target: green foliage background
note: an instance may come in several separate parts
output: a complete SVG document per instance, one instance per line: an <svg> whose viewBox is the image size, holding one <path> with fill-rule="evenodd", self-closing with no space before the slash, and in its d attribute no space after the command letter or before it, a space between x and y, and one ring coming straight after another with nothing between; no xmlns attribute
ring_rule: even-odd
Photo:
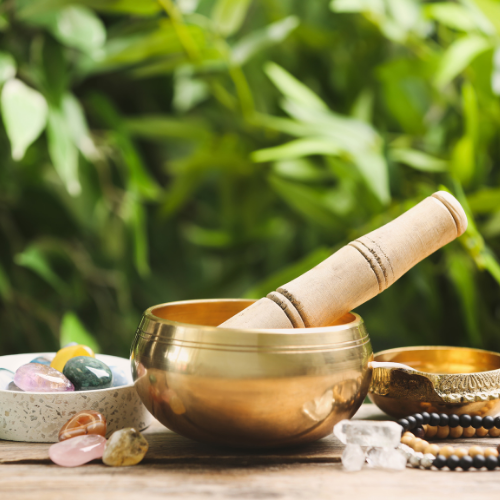
<svg viewBox="0 0 500 500"><path fill-rule="evenodd" d="M305 2L297 0L65 0L4 0L0 5L0 71L2 124L0 132L0 353L54 350L71 339L90 343L108 353L126 356L142 310L154 304L175 300L209 297L259 297L315 265L338 247L392 219L438 189L449 189L467 208L470 222L467 234L417 266L386 292L359 308L377 349L408 344L469 345L499 350L500 268L494 255L500 255L500 1L468 0L433 3L414 0L342 0Z"/></svg>

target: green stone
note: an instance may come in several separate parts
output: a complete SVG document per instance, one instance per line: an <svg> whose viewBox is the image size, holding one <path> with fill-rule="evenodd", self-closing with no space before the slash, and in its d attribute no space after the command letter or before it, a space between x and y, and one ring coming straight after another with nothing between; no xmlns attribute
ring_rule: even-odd
<svg viewBox="0 0 500 500"><path fill-rule="evenodd" d="M63 370L63 374L72 382L76 391L103 389L111 387L112 383L112 373L110 369L106 364L99 360L88 356L78 356L68 360Z"/></svg>

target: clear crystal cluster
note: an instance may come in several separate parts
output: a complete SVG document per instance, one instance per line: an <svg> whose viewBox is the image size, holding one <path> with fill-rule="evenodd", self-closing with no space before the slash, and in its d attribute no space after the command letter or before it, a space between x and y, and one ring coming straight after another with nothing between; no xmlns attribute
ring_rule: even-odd
<svg viewBox="0 0 500 500"><path fill-rule="evenodd" d="M430 467L432 463L427 455L419 454L409 447L400 443L402 427L394 421L383 421L343 420L334 427L334 434L346 446L342 455L342 463L346 471L360 471L366 461L370 467L394 470L404 470L408 462L415 467Z"/></svg>

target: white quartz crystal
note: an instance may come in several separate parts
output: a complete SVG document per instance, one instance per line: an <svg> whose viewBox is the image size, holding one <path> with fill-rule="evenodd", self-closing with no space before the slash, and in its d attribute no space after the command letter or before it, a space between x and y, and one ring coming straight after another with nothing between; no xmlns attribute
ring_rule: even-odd
<svg viewBox="0 0 500 500"><path fill-rule="evenodd" d="M380 447L395 448L400 443L402 428L397 422L389 421L350 420L349 420L343 420L334 426L334 434L343 444L356 444L361 446Z"/></svg>
<svg viewBox="0 0 500 500"><path fill-rule="evenodd" d="M370 467L378 468L396 470L403 470L406 468L407 460L406 456L402 452L397 449L384 447L384 448L373 447L367 453L367 461Z"/></svg>
<svg viewBox="0 0 500 500"><path fill-rule="evenodd" d="M365 462L365 454L360 445L354 444L347 444L343 452L342 457L342 463L346 471L357 471L361 470Z"/></svg>
<svg viewBox="0 0 500 500"><path fill-rule="evenodd" d="M424 454L420 462L420 465L427 469L430 469L432 466L433 462L436 457L434 455L430 454Z"/></svg>

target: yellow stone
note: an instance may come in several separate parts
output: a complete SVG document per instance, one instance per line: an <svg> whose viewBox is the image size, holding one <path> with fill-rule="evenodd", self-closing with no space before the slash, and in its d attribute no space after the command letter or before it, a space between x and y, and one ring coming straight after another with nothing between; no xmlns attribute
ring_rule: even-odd
<svg viewBox="0 0 500 500"><path fill-rule="evenodd" d="M127 428L114 432L108 440L105 447L102 459L105 464L109 466L128 466L137 464L144 458L149 446L147 441L140 432L133 428Z"/></svg>
<svg viewBox="0 0 500 500"><path fill-rule="evenodd" d="M72 345L70 346L64 347L57 352L55 356L50 365L53 368L61 372L63 371L64 367L69 360L75 357L81 356L96 357L92 349L86 346L82 345Z"/></svg>
<svg viewBox="0 0 500 500"><path fill-rule="evenodd" d="M499 453L497 449L492 447L489 447L484 450L484 455L485 457L490 456L498 457L499 455Z"/></svg>
<svg viewBox="0 0 500 500"><path fill-rule="evenodd" d="M479 437L486 437L484 436L488 435L488 430L483 427L481 427L476 430L476 436Z"/></svg>

